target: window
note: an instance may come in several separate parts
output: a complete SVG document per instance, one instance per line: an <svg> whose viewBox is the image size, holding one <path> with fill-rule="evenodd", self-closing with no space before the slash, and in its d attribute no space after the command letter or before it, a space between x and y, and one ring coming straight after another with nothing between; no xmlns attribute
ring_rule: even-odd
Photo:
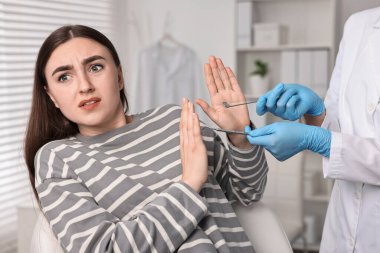
<svg viewBox="0 0 380 253"><path fill-rule="evenodd" d="M40 46L47 35L60 26L66 24L84 24L99 30L113 40L113 9L112 0L100 0L96 1L84 0L0 0L0 253L11 252L17 252L17 206L24 205L32 205L33 196L28 179L27 171L23 158L23 139L30 108L33 80L33 73L36 56Z"/></svg>

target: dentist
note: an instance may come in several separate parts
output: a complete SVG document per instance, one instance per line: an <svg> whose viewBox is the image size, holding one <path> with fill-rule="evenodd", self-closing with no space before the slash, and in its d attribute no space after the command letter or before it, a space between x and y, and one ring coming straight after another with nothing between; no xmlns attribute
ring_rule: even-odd
<svg viewBox="0 0 380 253"><path fill-rule="evenodd" d="M253 130L246 126L250 143L263 146L279 160L283 161L301 151L310 150L323 155L323 170L324 176L335 180L325 222L320 251L322 253L343 252L370 253L380 252L380 107L379 103L380 95L380 7L353 14L346 22L344 32L328 92L324 102L309 88L296 84L280 84L260 98L257 104L257 112L260 116L267 112L288 120L295 120L305 117L306 124L294 122L279 122Z"/></svg>

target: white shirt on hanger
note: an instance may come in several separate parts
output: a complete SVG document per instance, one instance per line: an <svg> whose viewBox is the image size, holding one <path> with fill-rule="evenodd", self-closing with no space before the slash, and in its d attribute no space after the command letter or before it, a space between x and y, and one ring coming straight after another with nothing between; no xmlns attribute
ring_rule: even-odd
<svg viewBox="0 0 380 253"><path fill-rule="evenodd" d="M134 112L140 112L155 107L170 103L181 104L181 98L186 97L193 101L197 98L201 98L207 101L209 96L206 86L203 79L203 73L202 66L199 61L195 52L191 49L181 44L174 47L170 47L158 41L156 44L141 51L139 56L138 77L138 81L131 98L131 110Z"/></svg>

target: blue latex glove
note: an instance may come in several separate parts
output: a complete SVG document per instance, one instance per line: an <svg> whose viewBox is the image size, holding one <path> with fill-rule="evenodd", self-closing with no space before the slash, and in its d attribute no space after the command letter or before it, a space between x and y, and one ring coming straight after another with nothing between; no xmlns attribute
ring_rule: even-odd
<svg viewBox="0 0 380 253"><path fill-rule="evenodd" d="M303 124L294 122L278 122L253 130L248 126L246 126L244 131L248 133L247 138L250 143L254 145L258 145L262 146L267 150L275 157L279 160L283 161L303 150L310 150L318 153L328 158L330 154L331 138L331 132L323 128Z"/></svg>
<svg viewBox="0 0 380 253"><path fill-rule="evenodd" d="M260 97L256 105L256 111L258 115L262 115L268 111L275 115L284 119L291 120L296 120L300 118L305 114L316 116L321 115L325 111L325 107L323 102L321 98L315 93L310 89L304 86L296 84L287 84L280 83L276 87Z"/></svg>

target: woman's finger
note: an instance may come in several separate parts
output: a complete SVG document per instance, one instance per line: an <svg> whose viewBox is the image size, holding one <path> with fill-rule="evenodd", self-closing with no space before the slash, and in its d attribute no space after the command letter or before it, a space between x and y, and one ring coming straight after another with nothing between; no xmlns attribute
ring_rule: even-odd
<svg viewBox="0 0 380 253"><path fill-rule="evenodd" d="M193 118L194 108L192 103L190 102L188 102L188 106L187 123L187 127L188 139L188 143L191 147L194 146L194 138L193 127L194 129L193 122Z"/></svg>
<svg viewBox="0 0 380 253"><path fill-rule="evenodd" d="M188 99L184 98L182 100L182 108L180 122L180 152L182 163L185 163L184 146L185 133L184 133L186 125L185 127L185 108L187 105L187 100Z"/></svg>
<svg viewBox="0 0 380 253"><path fill-rule="evenodd" d="M204 66L204 71L206 79L206 81L210 97L212 98L213 96L217 94L217 89L212 72L210 64L206 63Z"/></svg>
<svg viewBox="0 0 380 253"><path fill-rule="evenodd" d="M217 65L220 75L223 84L225 88L225 89L232 90L232 86L230 82L230 80L224 65L221 59L219 58L217 58L216 61Z"/></svg>
<svg viewBox="0 0 380 253"><path fill-rule="evenodd" d="M193 116L193 120L194 132L193 130L195 142L197 142L202 141L200 127L200 122L197 114L194 111Z"/></svg>
<svg viewBox="0 0 380 253"><path fill-rule="evenodd" d="M189 105L188 107L189 102L187 99L186 102L184 106L184 120L183 135L184 139L183 137L184 156L186 162L187 160L187 154L186 150L189 142L188 122L188 117Z"/></svg>
<svg viewBox="0 0 380 253"><path fill-rule="evenodd" d="M237 92L242 93L240 86L238 83L237 79L232 70L228 67L227 66L226 71L230 80L232 90Z"/></svg>
<svg viewBox="0 0 380 253"><path fill-rule="evenodd" d="M223 84L222 80L220 76L218 67L217 66L216 60L214 56L210 56L209 58L209 62L211 69L215 84L216 84L216 89L217 87L218 92L224 90L225 88Z"/></svg>
<svg viewBox="0 0 380 253"><path fill-rule="evenodd" d="M197 99L196 102L202 109L207 115L209 118L215 122L216 118L217 118L217 114L216 110L212 107L205 101L201 99Z"/></svg>

